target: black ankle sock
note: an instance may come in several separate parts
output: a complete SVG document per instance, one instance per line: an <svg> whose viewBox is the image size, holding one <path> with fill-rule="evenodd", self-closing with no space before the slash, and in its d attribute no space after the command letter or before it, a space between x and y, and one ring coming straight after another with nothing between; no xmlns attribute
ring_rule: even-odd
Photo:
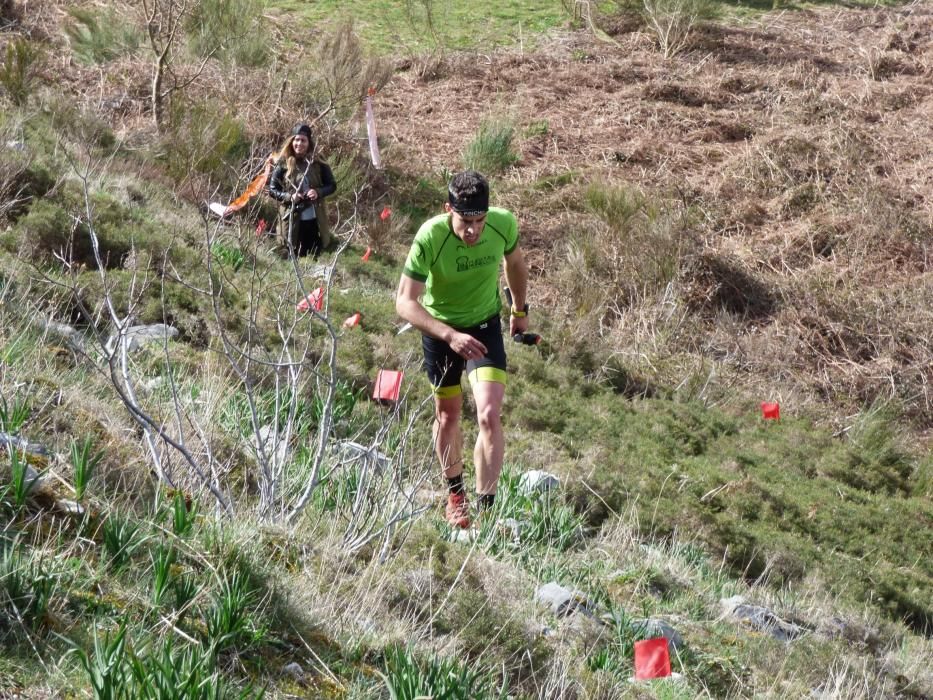
<svg viewBox="0 0 933 700"><path fill-rule="evenodd" d="M477 494L477 500L478 506L480 510L486 510L491 509L494 503L495 494Z"/></svg>
<svg viewBox="0 0 933 700"><path fill-rule="evenodd" d="M450 494L456 494L460 495L464 493L463 475L462 473L454 477L447 479Z"/></svg>

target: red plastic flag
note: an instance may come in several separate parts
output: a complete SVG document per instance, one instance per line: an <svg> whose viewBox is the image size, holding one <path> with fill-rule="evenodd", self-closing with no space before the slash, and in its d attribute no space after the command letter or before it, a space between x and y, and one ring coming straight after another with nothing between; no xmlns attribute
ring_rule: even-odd
<svg viewBox="0 0 933 700"><path fill-rule="evenodd" d="M369 260L372 252L371 247L368 246L365 252L361 258L362 261L365 262Z"/></svg>
<svg viewBox="0 0 933 700"><path fill-rule="evenodd" d="M317 311L321 311L323 309L324 299L324 291L323 287L319 287L308 294L306 298L301 301L297 304L296 309L300 311L307 311L312 308Z"/></svg>
<svg viewBox="0 0 933 700"><path fill-rule="evenodd" d="M379 401L388 401L393 402L398 401L404 372L380 369L376 379L373 394L373 399Z"/></svg>
<svg viewBox="0 0 933 700"><path fill-rule="evenodd" d="M761 402L762 419L769 419L776 420L780 419L780 408L778 402Z"/></svg>
<svg viewBox="0 0 933 700"><path fill-rule="evenodd" d="M266 230L267 224L265 219L260 219L256 227L255 231L257 236L261 236Z"/></svg>
<svg viewBox="0 0 933 700"><path fill-rule="evenodd" d="M641 680L666 677L671 676L671 670L668 641L664 636L657 638L635 642L634 646L635 680Z"/></svg>
<svg viewBox="0 0 933 700"><path fill-rule="evenodd" d="M384 221L388 220L392 214L392 209L386 205L380 214L380 220Z"/></svg>
<svg viewBox="0 0 933 700"><path fill-rule="evenodd" d="M360 324L361 319L361 315L358 311L345 320L343 323L343 328L351 328L356 326Z"/></svg>

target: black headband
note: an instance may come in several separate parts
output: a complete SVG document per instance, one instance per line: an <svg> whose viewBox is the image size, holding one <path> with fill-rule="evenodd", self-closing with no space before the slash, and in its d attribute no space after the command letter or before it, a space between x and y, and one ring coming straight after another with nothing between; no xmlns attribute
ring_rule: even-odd
<svg viewBox="0 0 933 700"><path fill-rule="evenodd" d="M489 205L489 198L488 191L484 191L478 192L470 196L458 197L449 188L448 193L448 201L452 209L462 216L472 217L485 215L488 211Z"/></svg>

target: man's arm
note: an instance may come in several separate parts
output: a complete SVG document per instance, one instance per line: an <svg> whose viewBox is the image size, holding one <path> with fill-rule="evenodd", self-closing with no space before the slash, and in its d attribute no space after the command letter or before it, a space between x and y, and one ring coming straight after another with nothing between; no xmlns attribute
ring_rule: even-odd
<svg viewBox="0 0 933 700"><path fill-rule="evenodd" d="M521 248L517 246L512 252L505 256L505 277L512 296L514 309L521 311L527 302L527 295L528 269ZM528 317L512 317L510 309L510 335L526 332L528 325Z"/></svg>
<svg viewBox="0 0 933 700"><path fill-rule="evenodd" d="M446 342L452 349L466 359L476 359L485 355L487 350L484 344L471 336L457 331L441 321L432 317L422 305L419 299L425 288L425 284L403 274L400 280L396 298L396 310L399 316L423 333Z"/></svg>

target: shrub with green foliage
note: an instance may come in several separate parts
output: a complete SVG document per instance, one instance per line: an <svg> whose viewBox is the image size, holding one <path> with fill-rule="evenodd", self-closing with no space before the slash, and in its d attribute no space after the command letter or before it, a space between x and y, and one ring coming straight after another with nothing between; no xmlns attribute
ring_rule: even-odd
<svg viewBox="0 0 933 700"><path fill-rule="evenodd" d="M23 38L17 38L7 44L4 60L0 67L0 82L9 98L14 104L19 106L24 105L35 88L41 56L41 51L35 43Z"/></svg>
<svg viewBox="0 0 933 700"><path fill-rule="evenodd" d="M135 51L142 41L142 35L138 29L125 21L112 9L104 13L100 13L92 9L83 7L72 7L67 10L72 20L65 26L65 32L69 40L73 55L81 62L88 64L96 64L105 63L121 55Z"/></svg>
<svg viewBox="0 0 933 700"><path fill-rule="evenodd" d="M249 67L261 67L267 63L270 54L266 23L263 16L266 4L261 0L202 0L197 3L188 18L186 29L191 49L200 57L214 56L224 62Z"/></svg>
<svg viewBox="0 0 933 700"><path fill-rule="evenodd" d="M33 261L49 264L61 260L97 268L88 225L84 216L84 203L78 199L78 193L73 192L54 199L38 199L26 215L19 220L14 231L19 242L20 252ZM100 193L91 196L94 219L94 230L98 238L101 258L105 268L121 267L133 247L137 246L157 259L163 256L168 246L166 239L136 212L122 205L108 195Z"/></svg>
<svg viewBox="0 0 933 700"><path fill-rule="evenodd" d="M210 176L214 181L232 189L239 185L237 173L241 162L250 153L250 143L245 127L240 120L228 112L219 110L214 104L205 102L192 103L187 101L178 101L173 105L172 116L160 156L170 177L181 183L187 180L194 173Z"/></svg>
<svg viewBox="0 0 933 700"><path fill-rule="evenodd" d="M502 172L519 160L519 154L513 149L514 127L509 121L487 120L481 123L478 133L466 147L462 155L462 159L465 167L489 175Z"/></svg>

